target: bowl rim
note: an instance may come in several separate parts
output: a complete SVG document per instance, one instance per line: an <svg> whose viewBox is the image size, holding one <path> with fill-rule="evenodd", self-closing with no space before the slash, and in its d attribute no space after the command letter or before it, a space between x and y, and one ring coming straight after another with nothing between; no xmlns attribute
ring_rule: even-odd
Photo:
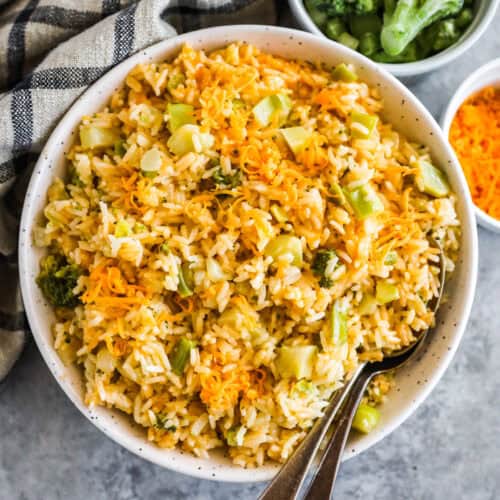
<svg viewBox="0 0 500 500"><path fill-rule="evenodd" d="M448 48L430 57L418 61L406 63L376 63L392 74L398 77L403 78L420 75L433 71L457 58L475 44L484 33L492 21L494 17L499 4L500 0L481 0L480 8L484 7L484 12L472 31L467 32L470 28L462 35L458 41ZM308 31L324 38L328 38L318 27L312 20L304 5L303 0L288 0L290 8L295 18L302 27Z"/></svg>
<svg viewBox="0 0 500 500"><path fill-rule="evenodd" d="M169 38L138 52L110 70L86 90L69 108L53 131L41 152L29 183L24 203L19 232L19 264L21 289L27 317L36 342L44 360L61 388L85 417L108 437L133 453L149 461L174 471L205 479L233 482L256 482L272 479L279 466L266 465L257 469L229 469L216 475L207 466L206 470L181 464L181 460L174 462L160 459L145 447L138 449L132 445L132 439L123 431L105 427L102 423L94 418L92 413L79 397L73 395L69 382L59 377L54 359L60 361L51 343L43 339L35 311L35 296L33 278L29 272L29 259L32 234L28 230L32 223L34 215L32 205L36 205L36 188L38 180L49 173L50 154L56 155L61 149L59 142L61 134L70 134L74 129L65 129L79 103L84 102L97 93L105 80L113 81L122 71L148 59L156 57L198 37L205 44L209 44L212 37L221 39L220 46L247 36L263 36L272 31L284 40L291 37L296 39L299 44L319 45L326 49L333 49L340 57L345 56L386 82L411 104L422 116L426 125L439 139L454 172L463 197L463 222L468 229L469 261L471 265L462 297L463 307L458 316L446 351L437 362L431 373L414 396L394 418L388 421L378 433L365 436L355 450L347 449L343 459L354 456L369 448L392 432L412 414L428 396L441 378L452 359L462 338L472 305L477 278L478 247L476 227L473 223L473 209L463 173L451 148L442 135L441 129L427 109L402 83L380 66L361 55L325 38L321 38L306 32L289 28L260 25L235 25L208 28Z"/></svg>
<svg viewBox="0 0 500 500"><path fill-rule="evenodd" d="M498 86L500 89L500 57L492 60L482 65L472 72L457 88L453 94L440 118L440 124L447 140L448 138L451 124L456 113L460 107L471 95L496 81L498 82ZM500 233L500 221L491 216L479 207L473 201L477 222L483 227L496 233ZM498 75L495 79L487 78L488 73L496 70Z"/></svg>

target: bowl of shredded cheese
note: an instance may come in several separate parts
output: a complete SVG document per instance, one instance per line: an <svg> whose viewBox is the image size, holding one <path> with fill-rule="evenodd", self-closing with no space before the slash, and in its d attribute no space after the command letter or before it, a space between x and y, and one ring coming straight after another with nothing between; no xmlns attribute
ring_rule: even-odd
<svg viewBox="0 0 500 500"><path fill-rule="evenodd" d="M496 59L479 68L468 77L456 91L441 120L443 129L457 155L467 180L475 207L477 221L481 226L500 234L500 169L498 165L500 152L500 59Z"/></svg>

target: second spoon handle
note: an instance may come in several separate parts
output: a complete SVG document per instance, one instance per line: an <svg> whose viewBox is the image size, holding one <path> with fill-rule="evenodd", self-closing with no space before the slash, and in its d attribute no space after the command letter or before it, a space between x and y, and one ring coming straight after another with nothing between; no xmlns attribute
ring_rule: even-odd
<svg viewBox="0 0 500 500"><path fill-rule="evenodd" d="M306 494L304 500L330 499L333 491L339 467L345 446L356 410L367 386L373 375L370 370L364 370L355 381L347 396L343 407L342 407L335 420L335 430L328 443L314 478L310 485Z"/></svg>

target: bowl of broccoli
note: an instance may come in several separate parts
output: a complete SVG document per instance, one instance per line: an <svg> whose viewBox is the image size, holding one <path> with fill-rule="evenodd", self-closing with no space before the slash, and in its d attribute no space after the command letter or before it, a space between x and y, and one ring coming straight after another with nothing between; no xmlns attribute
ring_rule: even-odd
<svg viewBox="0 0 500 500"><path fill-rule="evenodd" d="M290 7L300 25L308 31L331 39L361 53L382 65L394 75L402 78L424 74L434 70L456 58L475 43L490 23L495 13L499 0L289 0Z"/></svg>

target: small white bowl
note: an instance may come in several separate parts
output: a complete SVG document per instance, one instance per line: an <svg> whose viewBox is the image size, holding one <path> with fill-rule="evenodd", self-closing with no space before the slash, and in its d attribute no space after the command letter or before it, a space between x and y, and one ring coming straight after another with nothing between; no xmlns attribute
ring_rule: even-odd
<svg viewBox="0 0 500 500"><path fill-rule="evenodd" d="M427 145L435 161L447 174L457 198L457 212L462 225L462 240L456 269L446 288L449 301L438 310L437 326L421 356L398 371L396 375L397 388L390 395L381 410L381 421L377 428L368 435L352 434L343 458L349 458L365 450L390 433L409 417L431 392L443 374L458 347L468 319L474 295L477 272L477 234L472 204L463 173L440 128L428 111L408 89L378 65L343 46L302 31L276 27L239 25L205 29L165 40L138 53L111 70L85 92L72 106L53 132L37 162L26 195L20 229L19 250L21 287L26 313L35 339L45 361L61 387L79 410L100 430L118 443L139 456L172 470L207 479L237 482L250 482L267 480L273 477L279 468L276 464L268 464L256 469L244 469L235 465L221 453L211 452L209 459L197 458L178 449L161 449L147 440L143 430L132 424L131 418L121 412L102 407L90 408L85 405L81 370L74 366L65 366L54 348L51 327L54 321L53 309L46 303L35 281L43 251L35 247L32 240L33 229L46 203L46 193L55 176L63 176L66 171L65 154L73 141L76 129L82 117L100 110L124 80L129 71L139 63L156 62L174 57L185 43L196 49L213 50L234 41L246 41L265 51L288 58L318 61L332 66L342 62L353 64L362 80L377 88L386 103L384 118L412 140Z"/></svg>
<svg viewBox="0 0 500 500"><path fill-rule="evenodd" d="M491 22L494 16L500 0L479 0L479 4L476 10L474 18L471 24L457 42L445 50L425 59L415 62L394 64L378 63L385 69L399 78L407 78L419 76L433 71L447 64L458 57L471 47L481 36L485 31ZM323 37L328 38L326 36L312 20L304 5L303 0L289 0L289 5L291 10L301 27L310 32Z"/></svg>
<svg viewBox="0 0 500 500"><path fill-rule="evenodd" d="M458 109L466 99L481 89L492 85L496 87L500 87L500 57L482 66L471 74L459 87L455 93L442 116L440 122L446 138L448 138L452 121ZM475 205L475 212L478 223L483 227L497 233L500 233L500 221L492 217Z"/></svg>

